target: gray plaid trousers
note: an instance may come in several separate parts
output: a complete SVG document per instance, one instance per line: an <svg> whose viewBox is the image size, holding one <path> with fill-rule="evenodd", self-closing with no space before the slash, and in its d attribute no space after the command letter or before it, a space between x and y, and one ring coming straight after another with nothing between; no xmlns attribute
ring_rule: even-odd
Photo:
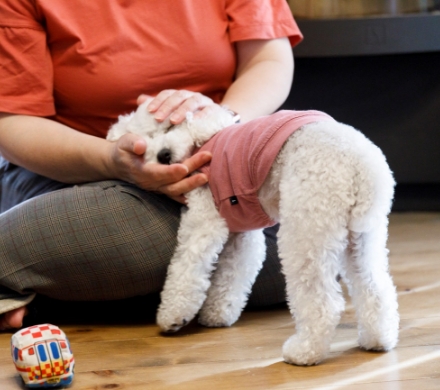
<svg viewBox="0 0 440 390"><path fill-rule="evenodd" d="M164 196L145 191L122 181L106 181L69 186L43 177L3 161L0 225L0 313L25 305L38 293L59 300L84 301L115 300L159 292L163 286L167 267L174 250L180 214L181 205ZM285 301L285 285L277 255L275 229L268 229L266 233L268 248L267 259L254 287L249 304L256 307Z"/></svg>

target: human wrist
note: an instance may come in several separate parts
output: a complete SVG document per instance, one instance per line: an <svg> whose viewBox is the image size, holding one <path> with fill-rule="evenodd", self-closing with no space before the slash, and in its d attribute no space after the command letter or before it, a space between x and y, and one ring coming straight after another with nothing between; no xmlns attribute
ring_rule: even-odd
<svg viewBox="0 0 440 390"><path fill-rule="evenodd" d="M235 111L229 108L230 107L226 104L222 104L221 107L232 116L234 124L235 123L239 123L241 119L240 115Z"/></svg>
<svg viewBox="0 0 440 390"><path fill-rule="evenodd" d="M98 175L102 177L103 180L121 179L121 173L117 163L118 153L116 147L116 143L114 142L103 139L98 140L103 143L99 148L99 153L94 157L96 157L94 169L96 170Z"/></svg>

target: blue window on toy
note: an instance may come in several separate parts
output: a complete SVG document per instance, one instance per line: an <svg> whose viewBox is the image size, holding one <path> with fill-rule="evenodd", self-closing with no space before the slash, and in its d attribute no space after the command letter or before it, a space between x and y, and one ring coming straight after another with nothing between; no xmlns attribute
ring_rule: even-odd
<svg viewBox="0 0 440 390"><path fill-rule="evenodd" d="M14 347L14 360L17 361L18 361L18 355L19 351L18 348Z"/></svg>
<svg viewBox="0 0 440 390"><path fill-rule="evenodd" d="M37 346L37 350L41 361L44 362L48 360L45 348L43 344L41 344Z"/></svg>
<svg viewBox="0 0 440 390"><path fill-rule="evenodd" d="M59 359L60 357L60 356L57 344L56 342L51 342L50 345L51 350L53 358L55 359Z"/></svg>

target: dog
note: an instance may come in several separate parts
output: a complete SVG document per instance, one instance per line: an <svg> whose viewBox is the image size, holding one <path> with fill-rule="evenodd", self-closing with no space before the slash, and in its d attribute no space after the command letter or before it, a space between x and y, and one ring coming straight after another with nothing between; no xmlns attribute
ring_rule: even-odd
<svg viewBox="0 0 440 390"><path fill-rule="evenodd" d="M393 199L395 182L391 171L381 150L357 130L318 111L283 111L242 124L234 124L230 112L221 108L205 118L195 118L190 112L183 123L173 126L169 122L157 123L146 108L148 100L134 112L121 118L111 127L107 138L114 141L128 131L146 138L147 147L145 162L168 164L180 162L198 150L212 150L213 156L210 165L201 169L209 174L209 183L186 194L187 204L182 213L177 246L169 266L157 315L157 323L163 332L175 332L188 323L198 314L200 324L210 327L230 326L238 320L265 258L265 242L262 229L279 222L278 249L285 278L288 305L295 320L296 333L283 344L283 357L285 362L297 365L315 365L327 358L332 339L344 308L344 298L337 280L338 274L345 283L355 308L358 324L358 343L364 350L387 351L395 347L398 340L399 317L396 290L389 272L387 243L388 217ZM232 177L242 170L236 183Z"/></svg>

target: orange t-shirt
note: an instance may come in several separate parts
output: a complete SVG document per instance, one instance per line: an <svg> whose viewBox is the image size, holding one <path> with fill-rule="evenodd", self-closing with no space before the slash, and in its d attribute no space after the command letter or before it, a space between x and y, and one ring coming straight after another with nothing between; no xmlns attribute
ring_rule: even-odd
<svg viewBox="0 0 440 390"><path fill-rule="evenodd" d="M49 117L82 132L103 137L119 115L135 109L137 96L142 93L154 95L166 88L183 89L201 92L219 102L234 78L236 59L233 42L250 39L267 39L288 36L293 47L303 39L285 0L1 0L0 5L0 112L6 112Z"/></svg>

